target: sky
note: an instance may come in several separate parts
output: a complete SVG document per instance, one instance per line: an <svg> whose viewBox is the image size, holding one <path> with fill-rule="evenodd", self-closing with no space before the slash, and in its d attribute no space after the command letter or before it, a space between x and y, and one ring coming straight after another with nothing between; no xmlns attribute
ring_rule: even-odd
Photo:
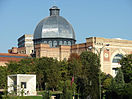
<svg viewBox="0 0 132 99"><path fill-rule="evenodd" d="M17 47L17 39L21 36L25 34L33 34L36 26L41 20L48 16L49 16L49 8L50 8L55 5L59 7L60 9L60 16L62 16L66 19L67 19L69 23L73 26L76 36L77 43L82 43L86 42L86 38L90 37L94 37L115 38L119 38L123 39L132 40L132 0L0 0L0 53L7 53L9 48L10 49L13 47Z"/></svg>

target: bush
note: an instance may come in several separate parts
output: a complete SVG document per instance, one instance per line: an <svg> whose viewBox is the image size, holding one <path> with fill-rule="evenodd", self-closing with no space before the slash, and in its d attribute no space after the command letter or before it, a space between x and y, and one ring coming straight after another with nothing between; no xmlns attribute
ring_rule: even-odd
<svg viewBox="0 0 132 99"><path fill-rule="evenodd" d="M44 99L50 99L51 95L50 91L46 91L42 94L43 98Z"/></svg>

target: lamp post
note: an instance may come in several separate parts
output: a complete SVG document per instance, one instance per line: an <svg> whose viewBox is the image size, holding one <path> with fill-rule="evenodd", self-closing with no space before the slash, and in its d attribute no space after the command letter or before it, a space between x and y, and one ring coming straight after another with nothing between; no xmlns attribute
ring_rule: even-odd
<svg viewBox="0 0 132 99"><path fill-rule="evenodd" d="M99 51L97 48L90 46L88 48L89 50L93 49L96 50L100 60L101 56L101 52L103 51L104 47L111 45L109 44L105 44L104 46L103 44L103 48L102 46ZM101 77L100 79L101 71L101 67L100 65L99 72L99 94L100 98L98 99L101 99Z"/></svg>

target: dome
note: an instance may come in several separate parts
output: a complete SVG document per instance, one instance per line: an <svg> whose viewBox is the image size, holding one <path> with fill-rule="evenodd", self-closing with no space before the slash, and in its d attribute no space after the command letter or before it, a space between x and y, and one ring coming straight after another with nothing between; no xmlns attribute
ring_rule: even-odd
<svg viewBox="0 0 132 99"><path fill-rule="evenodd" d="M35 39L54 38L64 38L71 39L75 40L75 34L71 24L64 18L61 16L59 16L59 11L60 9L56 6L52 6L54 7L50 8L50 16L45 18L41 21L39 23L36 27L35 31L34 32L34 41Z"/></svg>

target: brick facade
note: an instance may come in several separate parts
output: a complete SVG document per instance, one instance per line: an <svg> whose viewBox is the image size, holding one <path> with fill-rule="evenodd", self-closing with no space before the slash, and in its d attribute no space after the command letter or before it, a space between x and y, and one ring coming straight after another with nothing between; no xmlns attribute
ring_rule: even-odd
<svg viewBox="0 0 132 99"><path fill-rule="evenodd" d="M111 73L113 73L112 68L114 65L112 61L115 55L120 54L124 55L129 54L131 54L132 52L132 41L127 40L115 39L109 39L97 37L92 37L90 38L86 38L86 43L77 44L70 46L59 46L56 48L49 48L51 47L47 44L39 44L35 45L36 55L36 57L51 57L55 58L59 60L68 59L71 53L76 53L80 54L84 51L87 51L89 46L91 46L96 49L92 49L91 51L93 51L93 52L98 54L97 51L100 52L100 50L104 45L105 47L102 50L100 55L101 65L101 70L106 73L108 73L112 75L115 75ZM116 67L120 67L120 64L116 64L118 65L115 65ZM107 44L110 44L110 46L105 46Z"/></svg>
<svg viewBox="0 0 132 99"><path fill-rule="evenodd" d="M24 58L29 56L25 54L16 54L4 53L0 53L0 66L6 66L6 62L7 63L11 61L19 61Z"/></svg>

